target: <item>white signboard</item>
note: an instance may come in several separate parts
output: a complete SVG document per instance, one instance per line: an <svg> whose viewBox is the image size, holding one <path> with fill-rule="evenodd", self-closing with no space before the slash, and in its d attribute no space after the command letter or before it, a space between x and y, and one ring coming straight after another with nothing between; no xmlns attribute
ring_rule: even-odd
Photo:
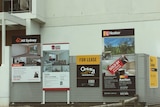
<svg viewBox="0 0 160 107"><path fill-rule="evenodd" d="M14 66L12 68L12 82L40 82L41 80L41 73L40 70L41 72L41 67L39 66L22 66L18 67Z"/></svg>
<svg viewBox="0 0 160 107"><path fill-rule="evenodd" d="M43 89L49 89L47 88L51 89L52 88L54 89L65 88L63 89L67 88L65 89L69 88L69 72L44 72L43 75Z"/></svg>
<svg viewBox="0 0 160 107"><path fill-rule="evenodd" d="M69 44L67 43L53 43L51 44L43 44L43 76L43 90L69 90L70 86L69 69Z"/></svg>

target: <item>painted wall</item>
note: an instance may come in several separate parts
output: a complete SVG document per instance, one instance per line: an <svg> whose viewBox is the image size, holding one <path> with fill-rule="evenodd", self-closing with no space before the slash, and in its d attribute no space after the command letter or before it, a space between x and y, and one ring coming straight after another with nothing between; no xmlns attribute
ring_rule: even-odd
<svg viewBox="0 0 160 107"><path fill-rule="evenodd" d="M160 25L160 21L146 21L144 22L139 22L119 23L106 24L86 25L69 26L61 27L46 27L42 28L41 33L42 39L42 43L64 42L69 42L70 44L70 54L71 56L78 55L96 54L100 54L101 55L103 48L102 30L107 29L115 29L134 28L135 30L135 52L138 53L145 53L150 55L159 56L160 56L160 52L159 48L160 44L159 39L160 30L159 29Z"/></svg>
<svg viewBox="0 0 160 107"><path fill-rule="evenodd" d="M118 1L120 0L100 0L102 1L96 0L70 0L51 0L45 0L46 12L45 11L46 17L46 26L65 26L69 25L90 24L101 24L108 23L123 22L127 22L153 20L159 20L160 18L160 9L158 5L160 1L158 0L154 0L150 1L142 0L141 1L137 0L121 0L121 2Z"/></svg>
<svg viewBox="0 0 160 107"><path fill-rule="evenodd" d="M142 1L136 0L122 0L120 3L119 0L101 0L101 2L98 0L66 0L54 0L50 1L50 0L45 1L46 10L45 14L46 24L43 25L41 30L42 40L43 43L60 42L70 42L70 55L93 54L101 54L103 46L102 42L103 43L101 35L101 31L105 29L112 29L135 28L135 48L136 46L135 53L145 53L157 56L160 56L160 52L158 48L160 44L158 39L160 18L160 9L158 5L160 1L158 0L149 1L141 0Z"/></svg>

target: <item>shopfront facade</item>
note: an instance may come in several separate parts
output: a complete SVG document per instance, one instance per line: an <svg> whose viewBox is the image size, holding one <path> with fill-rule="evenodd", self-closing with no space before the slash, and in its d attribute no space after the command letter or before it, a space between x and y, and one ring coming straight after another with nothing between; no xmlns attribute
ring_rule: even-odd
<svg viewBox="0 0 160 107"><path fill-rule="evenodd" d="M102 55L104 48L104 39L102 36L102 30L113 30L134 29L134 48L135 64L135 68L138 73L135 74L136 79L135 80L135 92L140 95L140 101L145 102L154 103L158 103L158 101L149 102L144 93L143 93L139 90L145 90L146 88L149 89L143 92L148 92L152 93L152 91L159 90L159 87L155 89L151 90L148 86L148 82L144 82L145 79L148 79L149 74L144 72L149 72L148 63L144 65L139 65L141 57L144 61L149 59L144 55L160 57L160 53L159 49L160 41L159 43L160 23L160 15L159 13L160 9L156 6L160 1L151 1L149 2L143 1L145 5L143 7L140 5L142 1L125 0L119 4L117 0L113 1L109 0L105 1L77 1L71 2L63 1L63 4L59 1L54 1L46 0L45 2L42 0L32 0L31 7L27 8L26 7L27 11L20 13L12 12L13 17L12 21L16 20L18 22L14 17L18 17L25 22L24 25L21 21L22 26L18 27L14 26L14 31L11 26L8 28L7 17L3 17L2 20L6 23L1 23L2 28L7 28L6 30L13 30L12 33L7 32L2 30L2 54L0 72L0 79L2 83L2 87L0 89L0 101L1 105L9 105L10 103L23 102L33 102L42 103L44 97L42 79L38 82L34 83L28 82L12 82L11 79L12 69L11 50L12 46L11 39L8 43L9 38L13 38L10 36L25 36L40 35L41 41L41 58L43 58L43 50L42 48L44 44L69 44L69 48L66 49L69 50L69 64L70 76L69 87L66 88L70 90L69 93L69 102L110 102L114 100L115 103L121 99L125 99L131 96L107 97L102 95L103 86L102 75ZM94 67L99 74L94 75L90 75L90 77L87 77L91 87L77 87L77 81L84 78L81 75L77 76L78 71L77 68L83 66L87 68ZM53 90L51 91L45 91L45 102L67 102L68 95L66 90L60 91ZM99 56L99 63L95 64L93 59L90 63L85 63L78 66L76 58L79 56L83 56L84 58L88 58L94 56ZM99 81L97 86L93 87L94 79ZM64 57L61 56L61 64L63 63ZM51 57L56 56L54 51L51 55ZM139 67L141 66L145 67L142 69ZM145 84L147 85L140 85L139 83ZM111 57L115 58L114 55ZM85 95L90 96L89 98ZM120 35L123 37L125 35ZM58 98L54 96L59 96ZM66 8L71 7L73 8Z"/></svg>

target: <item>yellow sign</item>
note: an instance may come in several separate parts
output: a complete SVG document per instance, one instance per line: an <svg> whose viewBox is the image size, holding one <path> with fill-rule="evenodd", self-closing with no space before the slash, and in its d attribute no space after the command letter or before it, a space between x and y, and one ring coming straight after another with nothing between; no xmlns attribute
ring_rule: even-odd
<svg viewBox="0 0 160 107"><path fill-rule="evenodd" d="M95 65L100 64L100 55L86 55L82 56L77 56L76 59L76 64L79 65Z"/></svg>
<svg viewBox="0 0 160 107"><path fill-rule="evenodd" d="M158 57L150 56L150 70L149 74L150 82L150 88L158 88L158 69L157 58Z"/></svg>

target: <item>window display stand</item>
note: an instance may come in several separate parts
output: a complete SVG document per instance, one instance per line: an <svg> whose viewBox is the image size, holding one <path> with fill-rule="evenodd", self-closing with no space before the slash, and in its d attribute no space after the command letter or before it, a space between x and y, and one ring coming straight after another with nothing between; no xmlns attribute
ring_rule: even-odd
<svg viewBox="0 0 160 107"><path fill-rule="evenodd" d="M54 43L52 44L44 44L43 47L43 85L42 100L42 104L45 104L46 100L46 91L67 91L66 101L68 105L70 102L70 78L69 59L69 44L63 43ZM53 96L54 98L54 95Z"/></svg>

